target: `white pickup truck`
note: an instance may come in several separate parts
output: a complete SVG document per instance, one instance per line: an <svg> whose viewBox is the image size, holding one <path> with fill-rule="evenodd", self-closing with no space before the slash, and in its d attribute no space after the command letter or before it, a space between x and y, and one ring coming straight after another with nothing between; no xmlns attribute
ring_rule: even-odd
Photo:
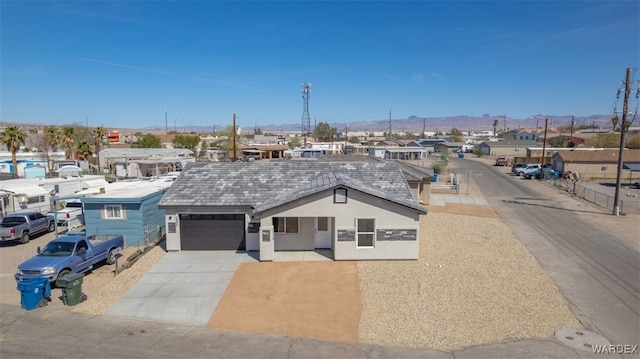
<svg viewBox="0 0 640 359"><path fill-rule="evenodd" d="M79 219L79 217L82 217L83 211L83 207L81 202L76 200L77 201L70 201L65 203L65 207L57 211L56 218L58 224L64 224L76 219Z"/></svg>

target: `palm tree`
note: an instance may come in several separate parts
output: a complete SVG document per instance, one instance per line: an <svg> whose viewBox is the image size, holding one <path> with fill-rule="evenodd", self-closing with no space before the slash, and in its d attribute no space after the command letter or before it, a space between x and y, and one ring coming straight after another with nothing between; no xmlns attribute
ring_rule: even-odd
<svg viewBox="0 0 640 359"><path fill-rule="evenodd" d="M75 142L76 136L75 128L70 126L65 126L62 131L62 143L65 145L66 149L65 153L66 159L72 159L73 157L73 146Z"/></svg>
<svg viewBox="0 0 640 359"><path fill-rule="evenodd" d="M79 141L76 147L76 154L79 158L83 160L88 161L88 159L92 157L92 153L91 148L88 142L86 141Z"/></svg>
<svg viewBox="0 0 640 359"><path fill-rule="evenodd" d="M95 141L95 153L98 153L100 149L100 146L102 142L102 137L106 134L106 130L101 126L94 128L93 133Z"/></svg>
<svg viewBox="0 0 640 359"><path fill-rule="evenodd" d="M45 128L45 134L47 139L47 143L52 152L56 152L58 151L58 147L61 142L61 133L59 128L55 126L49 126Z"/></svg>
<svg viewBox="0 0 640 359"><path fill-rule="evenodd" d="M11 152L12 156L13 171L17 174L18 173L17 166L17 157L16 155L19 150L21 145L25 143L27 134L16 126L8 126L4 131L0 133L0 142L6 145L9 152Z"/></svg>
<svg viewBox="0 0 640 359"><path fill-rule="evenodd" d="M496 136L497 127L499 123L498 119L494 119L493 123L493 127L494 137Z"/></svg>

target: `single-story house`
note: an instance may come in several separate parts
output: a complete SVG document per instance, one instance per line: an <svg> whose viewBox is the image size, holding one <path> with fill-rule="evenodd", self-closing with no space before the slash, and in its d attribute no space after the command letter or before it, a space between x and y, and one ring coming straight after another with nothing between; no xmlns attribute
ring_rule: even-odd
<svg viewBox="0 0 640 359"><path fill-rule="evenodd" d="M430 204L430 187L434 174L433 169L430 169L413 164L409 162L397 161L398 165L403 173L414 196L419 203Z"/></svg>
<svg viewBox="0 0 640 359"><path fill-rule="evenodd" d="M580 178L585 179L615 179L617 176L617 172L619 157L619 149L595 149L591 150L561 151L556 153L552 158L552 168L562 173L571 172L579 174ZM630 170L640 164L640 149L625 149L623 153L623 178L640 178L640 173Z"/></svg>
<svg viewBox="0 0 640 359"><path fill-rule="evenodd" d="M81 198L83 205L85 226L87 235L96 234L123 234L126 246L144 245L162 235L165 231L165 212L158 207L158 203L167 190L174 182L173 181L153 181L121 182L108 184L102 187L85 190L77 193Z"/></svg>
<svg viewBox="0 0 640 359"><path fill-rule="evenodd" d="M180 171L188 162L196 162L193 151L186 149L148 148L108 148L100 151L99 156L100 167L119 178L134 178L159 176L171 172Z"/></svg>
<svg viewBox="0 0 640 359"><path fill-rule="evenodd" d="M240 149L242 156L251 156L256 159L273 159L284 158L284 152L290 148L286 145L282 145L276 144L270 145L266 145L242 145Z"/></svg>
<svg viewBox="0 0 640 359"><path fill-rule="evenodd" d="M273 261L275 251L332 249L334 260L417 259L419 252L419 216L427 213L426 209L414 198L401 169L395 161L338 162L304 161L195 163L189 164L160 201L159 207L165 211L167 231L166 243L168 251L195 250L236 250L259 251L260 261Z"/></svg>
<svg viewBox="0 0 640 359"><path fill-rule="evenodd" d="M434 148L435 152L439 152L444 153L446 152L453 153L467 145L465 142L442 142L434 145Z"/></svg>
<svg viewBox="0 0 640 359"><path fill-rule="evenodd" d="M524 141L519 141L490 141L482 142L478 147L484 155L491 156L501 156L513 158L514 157L521 157L526 155L528 148L538 147L542 148L542 144L532 140Z"/></svg>

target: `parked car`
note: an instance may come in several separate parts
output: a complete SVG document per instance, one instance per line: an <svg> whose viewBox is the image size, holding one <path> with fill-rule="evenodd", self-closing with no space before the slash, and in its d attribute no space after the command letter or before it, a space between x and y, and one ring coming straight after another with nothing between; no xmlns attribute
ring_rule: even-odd
<svg viewBox="0 0 640 359"><path fill-rule="evenodd" d="M528 165L525 163L517 163L512 165L511 171L513 174L517 174L519 169L523 168L524 167Z"/></svg>
<svg viewBox="0 0 640 359"><path fill-rule="evenodd" d="M54 283L58 278L70 273L82 273L93 269L94 265L102 261L111 264L115 263L117 256L122 250L124 243L123 235L93 235L88 237L82 236L65 236L52 240L42 249L38 248L38 254L18 265L18 271L15 275L16 282L31 278L45 278Z"/></svg>
<svg viewBox="0 0 640 359"><path fill-rule="evenodd" d="M495 166L508 166L510 162L509 161L506 157L498 157L495 162Z"/></svg>
<svg viewBox="0 0 640 359"><path fill-rule="evenodd" d="M75 219L81 217L83 213L83 207L81 202L76 200L77 201L70 201L66 202L64 207L56 212L56 217L58 224L62 224Z"/></svg>
<svg viewBox="0 0 640 359"><path fill-rule="evenodd" d="M519 173L522 172L521 174L523 177L528 174L530 174L536 171L539 171L541 167L541 165L539 164L532 164L528 165L519 171Z"/></svg>
<svg viewBox="0 0 640 359"><path fill-rule="evenodd" d="M558 172L550 168L543 168L543 172L542 170L544 180L545 179L556 179L560 177ZM527 172L522 176L526 179L533 179L531 178L539 179L540 177L540 169L535 169L535 170L528 172Z"/></svg>
<svg viewBox="0 0 640 359"><path fill-rule="evenodd" d="M0 241L16 240L20 243L24 244L29 242L31 237L37 234L47 232L53 232L55 228L55 219L53 215L49 214L46 216L39 212L23 212L21 213L15 213L6 215L0 224Z"/></svg>
<svg viewBox="0 0 640 359"><path fill-rule="evenodd" d="M527 164L527 165L518 169L516 173L518 176L522 176L527 172L529 172L539 168L542 166L539 164Z"/></svg>

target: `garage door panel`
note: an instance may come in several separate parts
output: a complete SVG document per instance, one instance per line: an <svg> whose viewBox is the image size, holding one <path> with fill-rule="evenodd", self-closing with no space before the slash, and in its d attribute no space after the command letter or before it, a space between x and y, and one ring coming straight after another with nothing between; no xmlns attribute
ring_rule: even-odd
<svg viewBox="0 0 640 359"><path fill-rule="evenodd" d="M230 214L232 215L187 215L181 218L181 250L245 250L245 225L243 216Z"/></svg>

